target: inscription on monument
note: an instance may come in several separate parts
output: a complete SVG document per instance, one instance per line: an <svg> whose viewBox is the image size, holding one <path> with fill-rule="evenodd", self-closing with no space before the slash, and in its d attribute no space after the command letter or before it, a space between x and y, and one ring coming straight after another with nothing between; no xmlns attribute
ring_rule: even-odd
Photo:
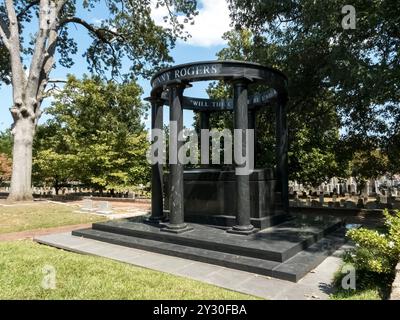
<svg viewBox="0 0 400 320"><path fill-rule="evenodd" d="M217 64L207 64L201 65L193 65L172 70L164 72L154 79L152 83L152 88L157 86L162 85L172 80L182 79L189 78L197 76L216 75L221 72L221 66Z"/></svg>

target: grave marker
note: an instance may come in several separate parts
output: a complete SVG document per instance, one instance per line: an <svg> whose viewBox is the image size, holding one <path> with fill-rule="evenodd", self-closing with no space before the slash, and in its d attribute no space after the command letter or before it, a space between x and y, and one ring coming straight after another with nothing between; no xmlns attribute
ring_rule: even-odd
<svg viewBox="0 0 400 320"><path fill-rule="evenodd" d="M93 211L93 201L90 199L84 199L82 203L82 205L81 210L84 211Z"/></svg>
<svg viewBox="0 0 400 320"><path fill-rule="evenodd" d="M104 214L112 214L112 205L107 201L101 201L97 210L96 211L97 213Z"/></svg>

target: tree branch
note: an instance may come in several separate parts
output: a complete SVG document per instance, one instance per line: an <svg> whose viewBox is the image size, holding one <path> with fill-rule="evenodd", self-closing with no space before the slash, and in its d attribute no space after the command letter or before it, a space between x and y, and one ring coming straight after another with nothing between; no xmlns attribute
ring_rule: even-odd
<svg viewBox="0 0 400 320"><path fill-rule="evenodd" d="M19 20L34 6L38 4L39 4L40 0L37 0L33 1L28 4L27 5L23 10L22 8L22 11L18 13L17 18Z"/></svg>
<svg viewBox="0 0 400 320"><path fill-rule="evenodd" d="M17 35L19 35L18 28L18 22L15 10L14 5L12 0L6 0L6 7L8 15L9 21L9 25L10 37L14 37Z"/></svg>
<svg viewBox="0 0 400 320"><path fill-rule="evenodd" d="M10 55L12 76L13 90L13 98L14 104L17 108L22 105L22 92L26 82L26 77L23 68L21 60L20 51L20 41L18 21L17 18L13 2L13 0L6 0L6 7L9 23L9 29L10 35L8 40L9 42L9 51Z"/></svg>
<svg viewBox="0 0 400 320"><path fill-rule="evenodd" d="M66 79L60 79L54 78L56 79L50 79L49 78L48 83L66 83L69 81Z"/></svg>
<svg viewBox="0 0 400 320"><path fill-rule="evenodd" d="M60 27L61 27L69 23L76 23L81 25L91 32L96 36L102 41L106 43L110 43L109 39L105 38L105 33L109 33L115 36L115 37L119 37L123 40L125 40L124 36L117 32L115 32L109 29L103 28L97 28L90 24L84 20L78 17L70 17L68 18L62 19L60 22Z"/></svg>
<svg viewBox="0 0 400 320"><path fill-rule="evenodd" d="M51 17L51 10L54 10L54 2L51 8L49 1L45 0L40 0L39 25L39 30L36 36L36 38L33 55L32 56L28 79L27 95L32 99L36 99L37 94L42 70L44 61L47 57L46 50L46 43L50 30L50 25L52 24ZM33 101L30 102L33 104Z"/></svg>
<svg viewBox="0 0 400 320"><path fill-rule="evenodd" d="M0 38L8 50L9 49L10 49L9 39L10 33L9 29L6 23L3 19L4 18L0 17Z"/></svg>
<svg viewBox="0 0 400 320"><path fill-rule="evenodd" d="M39 25L39 31L37 35L32 61L29 72L29 78L27 90L27 94L32 100L29 104L33 107L33 111L37 114L40 112L39 108L46 85L49 73L54 63L54 57L59 28L58 17L59 13L67 0L52 1L42 0L40 2Z"/></svg>
<svg viewBox="0 0 400 320"><path fill-rule="evenodd" d="M84 20L78 17L70 17L64 19L60 21L60 28L68 23L76 23L81 25L87 29L87 30L93 34L102 42L108 45L112 52L112 54L114 58L116 57L116 53L115 49L112 44L112 39L107 38L106 35L108 33L123 40L125 40L124 36L118 33L108 29L104 28L97 28L90 24Z"/></svg>

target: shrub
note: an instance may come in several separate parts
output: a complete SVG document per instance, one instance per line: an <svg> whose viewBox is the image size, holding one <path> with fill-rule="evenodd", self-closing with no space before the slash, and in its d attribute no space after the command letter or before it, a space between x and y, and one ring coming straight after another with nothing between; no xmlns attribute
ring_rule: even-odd
<svg viewBox="0 0 400 320"><path fill-rule="evenodd" d="M349 230L346 235L355 242L355 248L347 252L344 258L345 261L353 264L356 269L363 272L371 272L381 274L392 274L399 258L400 252L400 211L396 210L392 215L386 210L384 211L385 221L385 230L381 233L376 230L371 230L363 228Z"/></svg>
<svg viewBox="0 0 400 320"><path fill-rule="evenodd" d="M396 211L392 215L386 210L384 211L385 221L385 227L379 231L362 228L349 230L346 235L355 242L355 248L347 251L344 257L344 262L352 264L356 270L356 290L342 288L342 280L345 274L340 269L335 275L333 285L337 291L330 297L334 299L387 299L390 294L392 284L394 277L394 270L400 254L400 211Z"/></svg>

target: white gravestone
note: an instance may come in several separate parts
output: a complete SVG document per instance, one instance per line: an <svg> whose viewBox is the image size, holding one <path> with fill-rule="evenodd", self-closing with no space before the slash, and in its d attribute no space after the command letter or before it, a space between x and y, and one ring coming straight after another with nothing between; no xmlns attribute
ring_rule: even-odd
<svg viewBox="0 0 400 320"><path fill-rule="evenodd" d="M82 205L81 210L84 211L93 211L93 201L89 199L84 199Z"/></svg>
<svg viewBox="0 0 400 320"><path fill-rule="evenodd" d="M99 205L98 210L95 212L102 214L112 214L112 205L107 201L103 201L99 203Z"/></svg>

